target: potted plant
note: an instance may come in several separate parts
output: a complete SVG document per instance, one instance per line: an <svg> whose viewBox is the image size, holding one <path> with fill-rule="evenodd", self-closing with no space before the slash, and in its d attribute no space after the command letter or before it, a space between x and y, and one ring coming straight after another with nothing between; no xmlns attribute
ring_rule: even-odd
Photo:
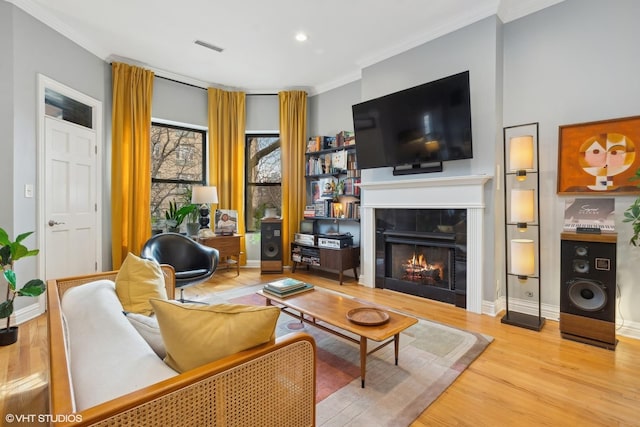
<svg viewBox="0 0 640 427"><path fill-rule="evenodd" d="M191 210L187 213L186 218L186 227L188 236L193 236L197 235L200 228L199 217L199 206L191 203L192 197L192 188L188 187L183 195L184 199L183 202L185 206L191 206Z"/></svg>
<svg viewBox="0 0 640 427"><path fill-rule="evenodd" d="M42 294L46 288L45 283L39 279L33 279L28 281L25 285L20 288L17 287L17 282L16 275L13 269L14 262L22 258L30 256L34 256L40 253L38 249L28 250L21 242L34 232L29 232L18 235L15 241L11 241L6 231L0 227L0 265L2 266L3 276L6 280L7 284L6 299L0 305L0 319L7 318L6 327L0 329L0 346L5 346L17 342L18 326L10 327L10 317L14 309L14 301L16 296L27 296L34 297Z"/></svg>
<svg viewBox="0 0 640 427"><path fill-rule="evenodd" d="M179 209L175 200L169 202L169 209L165 213L166 224L169 231L174 232L179 232L180 226L186 217L193 212L197 211L197 206L192 204L181 206Z"/></svg>
<svg viewBox="0 0 640 427"><path fill-rule="evenodd" d="M630 222L632 226L633 230L632 236L629 243L634 246L638 246L638 240L640 237L640 196L625 210L624 215L623 222ZM628 180L632 181L636 181L640 180L640 169L638 169L635 175ZM640 183L636 185L640 188Z"/></svg>

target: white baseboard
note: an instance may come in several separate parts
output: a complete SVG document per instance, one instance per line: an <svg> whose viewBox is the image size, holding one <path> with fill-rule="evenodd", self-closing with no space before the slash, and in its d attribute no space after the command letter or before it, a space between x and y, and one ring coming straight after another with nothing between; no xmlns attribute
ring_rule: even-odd
<svg viewBox="0 0 640 427"><path fill-rule="evenodd" d="M46 299L44 293L37 298L32 299L35 302L31 304L16 310L14 312L11 317L11 325L19 325L27 321L35 318L44 313L46 309Z"/></svg>
<svg viewBox="0 0 640 427"><path fill-rule="evenodd" d="M638 339L640 339L640 323L636 322L625 321L618 316L616 320L617 330L617 334L623 336ZM509 302L510 310L526 314L534 315L538 315L538 307L536 303L526 300L510 298ZM482 314L489 315L495 317L502 311L506 309L506 301L504 295L495 301L483 301L482 308ZM555 321L559 321L560 313L559 306L547 304L541 304L541 316L546 319Z"/></svg>

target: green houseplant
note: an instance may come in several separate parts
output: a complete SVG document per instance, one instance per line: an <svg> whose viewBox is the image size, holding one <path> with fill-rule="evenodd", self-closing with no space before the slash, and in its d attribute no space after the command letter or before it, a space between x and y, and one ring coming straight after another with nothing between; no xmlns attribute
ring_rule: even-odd
<svg viewBox="0 0 640 427"><path fill-rule="evenodd" d="M16 296L27 296L34 297L42 294L46 288L45 283L39 279L33 279L28 281L25 285L20 288L17 287L17 282L16 275L13 269L15 261L25 257L38 255L39 249L28 250L21 242L34 232L29 232L18 235L14 242L10 239L7 232L2 228L0 228L0 265L2 266L3 276L6 280L7 284L6 298L0 305L0 319L6 318L6 327L0 329L0 346L9 345L15 343L17 339L18 326L10 327L10 317L14 310L14 301Z"/></svg>
<svg viewBox="0 0 640 427"><path fill-rule="evenodd" d="M632 226L633 231L632 236L629 243L634 246L638 246L638 241L640 237L640 196L625 210L624 215L623 222L630 222ZM638 169L635 175L628 180L632 181L640 181L640 169ZM636 185L640 188L640 183Z"/></svg>
<svg viewBox="0 0 640 427"><path fill-rule="evenodd" d="M183 195L183 200L184 206L191 206L190 210L186 216L186 227L188 236L192 236L197 235L200 228L199 217L199 206L191 203L192 197L192 187L188 187Z"/></svg>
<svg viewBox="0 0 640 427"><path fill-rule="evenodd" d="M165 211L165 215L166 223L168 230L174 232L178 232L180 226L184 220L188 216L193 213L197 211L197 206L192 204L184 205L178 208L177 202L174 200L169 202L169 209Z"/></svg>

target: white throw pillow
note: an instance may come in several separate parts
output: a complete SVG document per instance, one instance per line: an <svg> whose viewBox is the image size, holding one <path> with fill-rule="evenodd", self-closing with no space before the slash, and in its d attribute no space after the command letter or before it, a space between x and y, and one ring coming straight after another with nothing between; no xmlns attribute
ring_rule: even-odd
<svg viewBox="0 0 640 427"><path fill-rule="evenodd" d="M162 360L166 355L166 351L163 339L159 328L157 319L154 315L148 316L137 313L129 312L123 312L129 321L155 352Z"/></svg>

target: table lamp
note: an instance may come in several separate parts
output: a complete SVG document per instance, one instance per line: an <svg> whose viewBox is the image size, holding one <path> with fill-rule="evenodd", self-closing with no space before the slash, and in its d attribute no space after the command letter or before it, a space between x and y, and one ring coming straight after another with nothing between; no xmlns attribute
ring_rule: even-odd
<svg viewBox="0 0 640 427"><path fill-rule="evenodd" d="M199 213L200 215L199 221L201 230L209 227L210 219L209 217L210 209L209 205L213 203L218 203L217 190L215 186L194 186L192 189L192 196L191 203L200 205Z"/></svg>

